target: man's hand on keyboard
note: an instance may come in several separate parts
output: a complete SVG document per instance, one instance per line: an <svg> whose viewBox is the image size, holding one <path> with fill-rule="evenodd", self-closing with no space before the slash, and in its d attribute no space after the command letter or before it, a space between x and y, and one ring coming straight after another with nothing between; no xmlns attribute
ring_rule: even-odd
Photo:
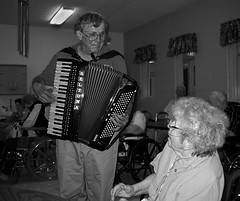
<svg viewBox="0 0 240 201"><path fill-rule="evenodd" d="M112 116L111 119L115 125L116 126L118 126L113 130L116 132L120 130L120 128L124 127L127 123L129 119L129 115L127 114L123 114L121 115L117 114L113 114L113 118Z"/></svg>

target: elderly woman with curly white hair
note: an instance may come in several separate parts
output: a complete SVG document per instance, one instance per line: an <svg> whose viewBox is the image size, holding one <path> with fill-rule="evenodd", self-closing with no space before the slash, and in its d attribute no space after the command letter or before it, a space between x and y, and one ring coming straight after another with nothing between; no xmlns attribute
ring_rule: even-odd
<svg viewBox="0 0 240 201"><path fill-rule="evenodd" d="M122 201L134 195L148 194L148 201L220 201L221 199L224 186L224 175L222 166L218 154L217 149L223 146L228 125L228 118L223 112L202 99L193 97L184 97L176 101L171 108L168 136L168 141L162 152L157 155L155 159L151 163L154 168L154 173L150 175L142 181L133 185L126 185L122 183L118 184L112 190L112 200L115 200L115 197L120 197Z"/></svg>

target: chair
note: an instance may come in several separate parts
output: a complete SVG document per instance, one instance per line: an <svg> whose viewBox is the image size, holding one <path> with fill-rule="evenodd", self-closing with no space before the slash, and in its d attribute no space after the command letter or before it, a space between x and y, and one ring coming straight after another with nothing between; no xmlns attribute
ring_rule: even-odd
<svg viewBox="0 0 240 201"><path fill-rule="evenodd" d="M164 112L165 111L160 111L155 114L155 121L153 122L149 122L148 128L153 128L154 130L154 137L153 135L154 140L155 140L163 145L167 142L168 137L167 132L168 134L168 128L169 118L168 113Z"/></svg>
<svg viewBox="0 0 240 201"><path fill-rule="evenodd" d="M155 117L155 121L159 123L157 124L163 127L167 127L169 122L169 116L167 112L161 111L157 113L156 113Z"/></svg>

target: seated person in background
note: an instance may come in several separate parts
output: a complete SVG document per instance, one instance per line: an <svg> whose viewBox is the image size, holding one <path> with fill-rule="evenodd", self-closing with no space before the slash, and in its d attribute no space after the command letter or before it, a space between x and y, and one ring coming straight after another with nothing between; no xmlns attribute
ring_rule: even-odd
<svg viewBox="0 0 240 201"><path fill-rule="evenodd" d="M224 145L224 149L228 156L230 156L236 151L240 148L235 145L240 143L240 103L233 102L229 102L227 99L227 94L223 91L212 91L209 98L209 102L214 106L219 108L220 109L225 112L228 117L229 121L228 133L227 134L226 142Z"/></svg>
<svg viewBox="0 0 240 201"><path fill-rule="evenodd" d="M124 133L137 134L135 135L142 134L144 131L145 133L146 123L146 118L145 116L141 111L137 110L133 115L133 117L130 123L124 132Z"/></svg>
<svg viewBox="0 0 240 201"><path fill-rule="evenodd" d="M14 100L15 104L16 111L13 112L12 115L5 119L6 120L2 122L6 123L9 123L16 122L22 119L24 110L24 106L22 104L22 99L20 98L18 98Z"/></svg>
<svg viewBox="0 0 240 201"><path fill-rule="evenodd" d="M44 104L39 100L38 100L36 96L32 94L26 94L23 98L23 103L26 108L28 108L29 112L29 114L27 118L23 123L22 127L24 128L33 127L47 127L48 125L48 121L45 116L45 104ZM28 131L28 137L35 136L35 132L32 130Z"/></svg>
<svg viewBox="0 0 240 201"><path fill-rule="evenodd" d="M223 91L212 91L209 98L209 102L214 106L217 107L222 110L226 113L229 119L230 124L228 129L230 130L229 135L231 135L240 136L240 102L238 106L238 104L234 102L230 102L227 100L227 96L225 92Z"/></svg>
<svg viewBox="0 0 240 201"><path fill-rule="evenodd" d="M171 106L174 102L180 98L185 96L187 95L186 93L186 89L184 85L180 84L178 86L177 84L176 91L176 95L175 99L171 100L166 107L165 106L164 112L167 112L169 114Z"/></svg>
<svg viewBox="0 0 240 201"><path fill-rule="evenodd" d="M4 120L5 121L0 122L0 141L4 141L9 138L9 134L12 130L15 122L20 122L25 120L28 114L25 109L22 103L22 99L20 98L16 99L15 98L15 103L16 111L9 117Z"/></svg>
<svg viewBox="0 0 240 201"><path fill-rule="evenodd" d="M117 197L121 197L125 199L135 195L148 194L149 196L148 200L153 201L220 201L221 199L224 186L224 175L222 165L217 150L223 145L228 125L228 119L225 113L207 102L201 99L193 97L184 97L175 101L170 110L170 118L168 136L169 134L168 142L161 153L160 152L151 163L154 168L154 173L150 175L141 182L131 185L119 184L114 187L111 192L112 201Z"/></svg>
<svg viewBox="0 0 240 201"><path fill-rule="evenodd" d="M45 107L43 103L37 99L34 95L30 94L26 94L23 98L23 103L25 107L29 109L29 114L26 120L22 123L22 127L28 128L29 127L47 127L48 123L48 121L45 117ZM5 163L4 159L6 158L8 152L11 151L16 151L17 143L17 138L22 136L23 135L30 137L35 137L36 135L35 131L33 130L28 130L26 134L22 133L21 133L20 129L21 125L15 125L13 129L12 136L6 141L1 158L4 160L1 160L0 165L1 174L0 175L0 180L7 181L8 181L10 175L13 167L14 167L16 161L12 160L7 160ZM45 131L43 129L42 133L44 134Z"/></svg>

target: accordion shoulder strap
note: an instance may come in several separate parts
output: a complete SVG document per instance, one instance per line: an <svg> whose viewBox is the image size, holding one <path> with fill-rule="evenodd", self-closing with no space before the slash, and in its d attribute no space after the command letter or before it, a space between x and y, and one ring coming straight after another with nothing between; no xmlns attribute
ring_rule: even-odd
<svg viewBox="0 0 240 201"><path fill-rule="evenodd" d="M123 59L124 57L122 54L115 50L111 50L107 52L97 57L96 56L97 60L105 59L109 59L114 57L118 55L122 57Z"/></svg>
<svg viewBox="0 0 240 201"><path fill-rule="evenodd" d="M63 49L59 52L63 52L69 54L74 58L78 59L79 60L83 60L81 58L77 53L75 49L71 47L68 47Z"/></svg>
<svg viewBox="0 0 240 201"><path fill-rule="evenodd" d="M115 50L111 50L99 56L95 57L94 56L94 61L97 61L103 59L109 59L114 57L118 55L122 57L123 58L124 58L122 54ZM69 54L74 58L79 59L77 60L82 60L80 56L77 53L75 49L71 47L67 47L67 48L62 49L60 52L68 53Z"/></svg>

